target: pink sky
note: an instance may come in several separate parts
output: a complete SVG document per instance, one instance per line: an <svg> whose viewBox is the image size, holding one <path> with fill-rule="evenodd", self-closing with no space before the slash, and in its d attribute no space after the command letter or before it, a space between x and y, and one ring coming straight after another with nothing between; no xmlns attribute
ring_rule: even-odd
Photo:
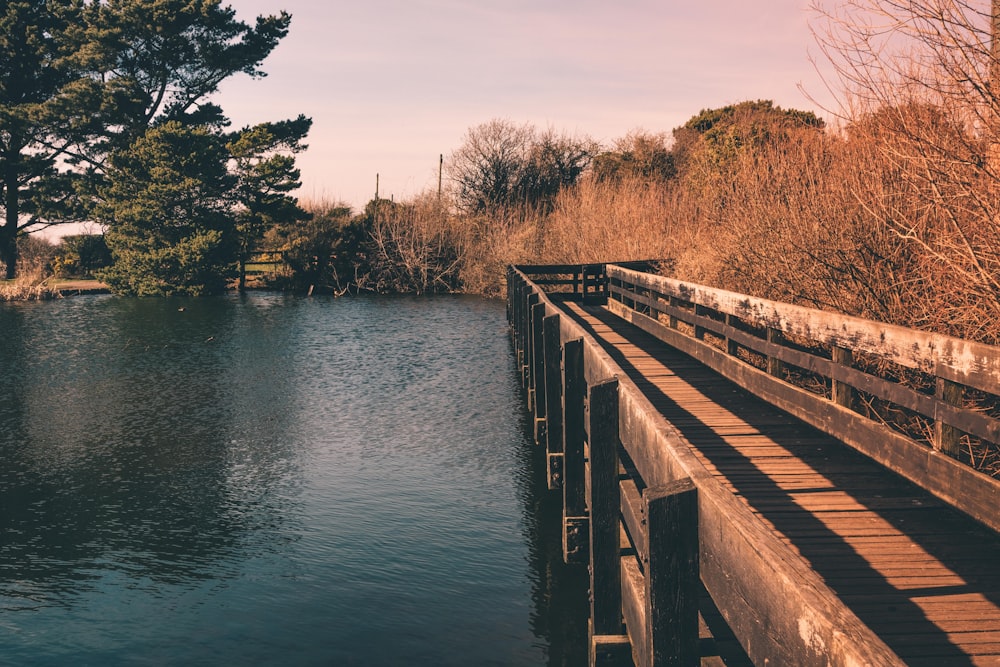
<svg viewBox="0 0 1000 667"><path fill-rule="evenodd" d="M497 117L589 136L608 143L636 128L668 133L701 110L750 99L771 99L780 106L824 112L799 89L824 102L829 98L809 56L819 54L809 29L808 0L702 0L693 3L676 0L401 0L229 0L238 17L249 22L258 14L288 10L293 16L291 31L263 66L269 77L258 81L242 76L225 83L217 100L238 126L306 114L315 120L307 152L299 157L304 182L299 197L341 200L359 209L374 195L376 173L380 174L380 195L401 200L436 186L439 153L449 157L469 128Z"/></svg>

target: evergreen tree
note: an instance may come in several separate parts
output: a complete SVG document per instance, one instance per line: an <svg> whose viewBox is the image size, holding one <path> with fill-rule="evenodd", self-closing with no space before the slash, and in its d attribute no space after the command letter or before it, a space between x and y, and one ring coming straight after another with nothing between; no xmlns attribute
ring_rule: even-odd
<svg viewBox="0 0 1000 667"><path fill-rule="evenodd" d="M17 238L30 226L80 219L82 214L75 202L74 178L66 172L59 173L57 166L89 131L92 114L99 96L95 82L85 75L86 50L79 48L85 39L79 26L83 6L82 0L20 0L0 4L0 208L3 214L0 224L0 261L4 262L7 279L15 276L18 259Z"/></svg>
<svg viewBox="0 0 1000 667"><path fill-rule="evenodd" d="M300 115L297 119L275 123L265 123L238 131L226 145L231 157L236 183L233 193L238 241L239 289L245 289L246 264L250 254L267 229L278 223L304 220L309 216L289 193L299 187L299 171L295 166L294 154L306 149L302 142L311 125L311 120Z"/></svg>
<svg viewBox="0 0 1000 667"><path fill-rule="evenodd" d="M116 152L111 159L108 184L102 191L103 203L98 206L98 213L108 224L106 238L115 263L99 275L118 293L142 296L183 294L196 295L216 293L224 289L236 259L235 231L229 209L229 193L235 182L226 168L227 152L220 137L201 126L189 126L176 121L170 121L148 131L127 150Z"/></svg>

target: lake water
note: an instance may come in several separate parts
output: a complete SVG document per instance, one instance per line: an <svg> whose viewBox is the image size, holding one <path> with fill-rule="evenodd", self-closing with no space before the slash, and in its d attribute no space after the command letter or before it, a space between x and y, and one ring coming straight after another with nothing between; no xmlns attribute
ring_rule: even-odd
<svg viewBox="0 0 1000 667"><path fill-rule="evenodd" d="M573 665L586 663L586 573L560 564L557 498L544 490L537 448L531 443L501 303L463 297L326 299L257 293L206 299L126 299L90 295L50 302L0 305L0 665Z"/></svg>

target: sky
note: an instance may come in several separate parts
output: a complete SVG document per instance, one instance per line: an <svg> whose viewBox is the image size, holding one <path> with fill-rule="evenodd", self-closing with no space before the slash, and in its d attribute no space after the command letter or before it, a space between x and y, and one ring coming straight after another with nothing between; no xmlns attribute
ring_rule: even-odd
<svg viewBox="0 0 1000 667"><path fill-rule="evenodd" d="M400 201L437 187L439 159L457 149L470 128L497 118L595 139L607 145L635 129L668 133L702 110L747 100L768 99L785 108L812 110L825 117L831 101L814 61L821 57L810 28L809 0L616 0L229 0L239 19L252 23L257 15L287 11L293 16L289 33L262 65L268 76L258 80L242 74L225 81L215 99L238 127L306 115L314 119L306 152L297 157L303 184L297 195L304 200L345 202L358 210L375 196L377 174L380 195Z"/></svg>

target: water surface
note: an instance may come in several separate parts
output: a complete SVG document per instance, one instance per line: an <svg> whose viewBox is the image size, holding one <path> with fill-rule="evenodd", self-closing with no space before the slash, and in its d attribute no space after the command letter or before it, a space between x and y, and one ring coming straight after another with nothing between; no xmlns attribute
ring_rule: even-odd
<svg viewBox="0 0 1000 667"><path fill-rule="evenodd" d="M500 303L460 297L324 299L262 293L206 299L122 299L100 296L0 306L0 627L0 663L42 665L280 664L301 665L552 665L584 663L586 594L579 573L560 566L556 500L541 487Z"/></svg>

